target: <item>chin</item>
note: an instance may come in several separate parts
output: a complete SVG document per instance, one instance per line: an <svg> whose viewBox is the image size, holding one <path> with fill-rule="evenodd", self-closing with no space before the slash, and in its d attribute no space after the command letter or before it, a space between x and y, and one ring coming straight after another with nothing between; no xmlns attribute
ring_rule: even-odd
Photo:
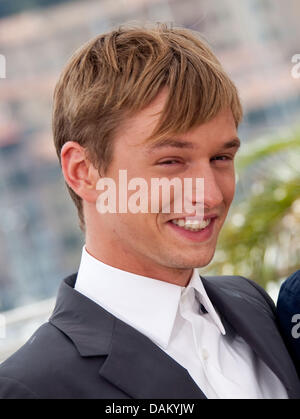
<svg viewBox="0 0 300 419"><path fill-rule="evenodd" d="M208 265L211 261L214 255L214 251L212 254L206 256L202 255L200 258L199 255L192 258L190 257L180 259L182 260L177 259L174 267L178 269L187 269L202 268Z"/></svg>
<svg viewBox="0 0 300 419"><path fill-rule="evenodd" d="M212 251L207 254L199 256L196 258L195 259L195 267L205 267L208 265L209 265L213 258L215 253L215 247Z"/></svg>

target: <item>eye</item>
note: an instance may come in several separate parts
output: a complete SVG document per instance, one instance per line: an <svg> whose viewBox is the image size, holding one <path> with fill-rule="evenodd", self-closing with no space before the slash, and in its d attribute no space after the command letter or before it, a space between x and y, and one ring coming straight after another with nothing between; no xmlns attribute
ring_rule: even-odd
<svg viewBox="0 0 300 419"><path fill-rule="evenodd" d="M219 155L221 156L216 156L211 159L211 161L216 161L225 162L233 160L234 156L228 155Z"/></svg>
<svg viewBox="0 0 300 419"><path fill-rule="evenodd" d="M156 163L159 165L164 165L168 166L180 163L180 161L175 159L169 159Z"/></svg>

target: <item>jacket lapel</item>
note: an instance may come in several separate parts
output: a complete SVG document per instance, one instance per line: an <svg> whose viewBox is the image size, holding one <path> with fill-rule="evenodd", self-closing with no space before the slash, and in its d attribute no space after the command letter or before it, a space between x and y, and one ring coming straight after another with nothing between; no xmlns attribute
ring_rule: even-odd
<svg viewBox="0 0 300 419"><path fill-rule="evenodd" d="M163 398L167 399L184 398L191 398L201 399L206 398L185 369L170 357L149 339L125 323L116 318L112 339L112 343L108 357L100 370L100 375L110 381L132 397L137 399L150 398Z"/></svg>
<svg viewBox="0 0 300 419"><path fill-rule="evenodd" d="M206 291L214 306L218 311L222 319L233 327L237 334L241 336L278 377L286 387L288 394L290 398L300 398L300 383L293 364L279 331L276 322L275 315L271 307L267 304L265 299L253 285L245 279L241 280L241 278L225 276L219 277L206 277L201 276Z"/></svg>
<svg viewBox="0 0 300 419"><path fill-rule="evenodd" d="M76 281L76 273L63 281L59 291L55 308L49 322L65 333L73 342L82 357L107 355L106 359L100 369L99 374L131 397L136 399L147 398L161 398L172 399L179 398L202 399L206 397L192 379L186 370L163 351L148 338L133 328L117 318L83 295L73 289Z"/></svg>

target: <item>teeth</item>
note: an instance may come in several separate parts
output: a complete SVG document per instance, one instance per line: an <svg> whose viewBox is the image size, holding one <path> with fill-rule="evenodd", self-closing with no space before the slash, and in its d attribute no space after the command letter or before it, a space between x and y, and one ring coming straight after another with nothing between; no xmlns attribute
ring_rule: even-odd
<svg viewBox="0 0 300 419"><path fill-rule="evenodd" d="M186 230L195 231L199 231L205 228L210 224L211 220L211 219L204 220L200 222L198 220L182 219L176 219L171 222L180 227L182 227Z"/></svg>

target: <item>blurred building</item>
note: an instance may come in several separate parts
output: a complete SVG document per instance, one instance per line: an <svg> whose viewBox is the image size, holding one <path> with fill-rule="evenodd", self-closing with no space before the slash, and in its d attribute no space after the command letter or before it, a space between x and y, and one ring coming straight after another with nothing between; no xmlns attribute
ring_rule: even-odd
<svg viewBox="0 0 300 419"><path fill-rule="evenodd" d="M292 55L299 53L300 25L300 4L298 0L221 0L116 0L85 0L58 5L44 9L31 11L0 19L0 53L6 57L6 79L0 79L0 312L54 296L63 277L77 270L83 241L78 225L76 210L67 194L52 142L51 129L51 104L54 85L62 68L74 50L92 37L124 22L170 22L201 32L237 85L245 110L245 119L240 129L242 139L251 140L254 136L287 128L299 121L300 107L300 81L291 77Z"/></svg>

